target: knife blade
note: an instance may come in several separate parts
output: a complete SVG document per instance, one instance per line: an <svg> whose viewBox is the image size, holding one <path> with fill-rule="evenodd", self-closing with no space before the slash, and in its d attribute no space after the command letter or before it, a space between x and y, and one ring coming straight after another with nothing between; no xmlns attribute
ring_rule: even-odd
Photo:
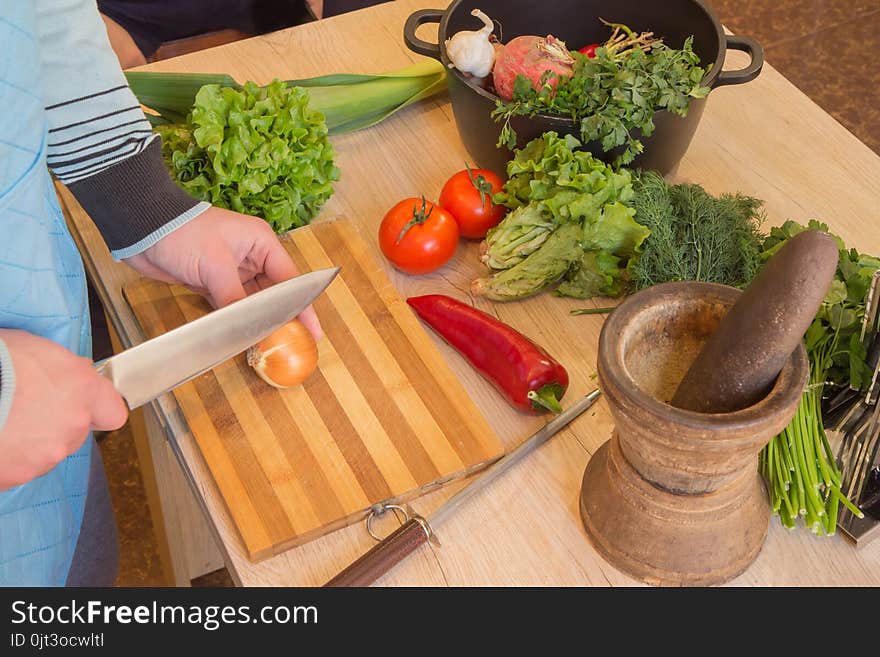
<svg viewBox="0 0 880 657"><path fill-rule="evenodd" d="M94 369L112 382L132 410L194 378L252 346L298 315L323 292L336 276L341 268L333 267L303 274L260 291L165 333L96 363Z"/></svg>
<svg viewBox="0 0 880 657"><path fill-rule="evenodd" d="M451 497L427 517L407 513L409 519L396 530L326 583L323 587L367 587L426 542L435 540L433 528L476 493L483 490L509 468L548 440L592 406L600 396L600 390L596 389L582 398L542 427L508 454L489 466L482 474Z"/></svg>
<svg viewBox="0 0 880 657"><path fill-rule="evenodd" d="M513 450L491 465L475 480L452 496L425 518L429 525L435 525L440 523L464 502L478 492L485 488L512 465L554 436L561 429L566 426L592 406L602 393L598 388L580 399L551 420Z"/></svg>

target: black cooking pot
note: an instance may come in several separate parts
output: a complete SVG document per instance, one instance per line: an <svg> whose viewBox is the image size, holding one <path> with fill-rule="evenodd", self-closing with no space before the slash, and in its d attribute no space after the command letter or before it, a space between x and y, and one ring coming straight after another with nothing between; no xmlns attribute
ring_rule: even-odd
<svg viewBox="0 0 880 657"><path fill-rule="evenodd" d="M548 0L538 3L533 0L456 0L445 10L427 9L414 12L407 20L404 29L404 41L412 51L440 60L447 68L447 79L455 118L462 141L478 166L506 176L506 164L513 155L508 149L496 147L501 126L489 116L499 98L450 66L444 41L459 31L479 29L483 24L469 12L478 7L497 23L495 34L505 43L520 35L556 36L573 49L606 40L609 30L598 18L625 24L637 32L651 31L671 47L680 48L688 36L693 36L693 48L703 66L712 65L703 82L710 88L747 82L757 77L763 65L763 50L752 38L725 35L720 22L708 6L698 0L666 0L660 3L641 0ZM636 129L635 135L644 143L645 151L631 164L633 168L653 169L665 174L671 172L685 154L704 110L705 99L691 99L687 118L663 110L654 113L655 133L644 139ZM549 130L578 136L577 126L571 119L541 114L534 117L512 117L511 124L517 134L517 148ZM745 68L735 71L722 71L727 48L748 52L752 60ZM416 37L416 30L421 24L439 22L439 44L430 43ZM603 160L611 162L623 149L603 153L600 143L592 142L584 146Z"/></svg>

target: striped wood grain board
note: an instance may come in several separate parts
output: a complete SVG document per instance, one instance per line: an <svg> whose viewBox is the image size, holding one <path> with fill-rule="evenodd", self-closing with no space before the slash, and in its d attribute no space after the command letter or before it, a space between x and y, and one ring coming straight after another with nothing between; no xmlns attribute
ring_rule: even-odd
<svg viewBox="0 0 880 657"><path fill-rule="evenodd" d="M301 387L280 391L263 382L240 355L173 391L251 557L254 562L360 519L373 503L404 500L472 471L499 457L504 449L404 300L400 297L351 224L341 219L313 224L289 233L284 242L301 272L339 265L342 271L314 304L326 336L319 343L319 368ZM141 279L123 290L146 336L153 337L202 315L211 309L201 297L181 287Z"/></svg>

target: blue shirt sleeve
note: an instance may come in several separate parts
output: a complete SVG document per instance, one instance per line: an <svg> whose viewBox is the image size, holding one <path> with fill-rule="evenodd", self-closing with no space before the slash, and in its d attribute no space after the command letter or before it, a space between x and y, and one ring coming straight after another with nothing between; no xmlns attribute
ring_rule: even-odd
<svg viewBox="0 0 880 657"><path fill-rule="evenodd" d="M68 187L95 222L115 258L127 257L146 249L167 233L197 216L210 206L191 197L173 182L162 160L159 136L153 133L136 98L128 86L111 46L94 0L37 0L37 37L39 44L42 92L48 125L47 163L57 179Z"/></svg>

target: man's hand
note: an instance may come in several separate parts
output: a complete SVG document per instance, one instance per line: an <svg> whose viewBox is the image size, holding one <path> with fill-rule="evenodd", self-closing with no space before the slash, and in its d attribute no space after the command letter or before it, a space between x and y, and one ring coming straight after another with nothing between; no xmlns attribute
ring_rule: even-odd
<svg viewBox="0 0 880 657"><path fill-rule="evenodd" d="M261 219L212 206L194 219L172 232L144 251L124 261L145 276L171 283L182 284L205 296L218 308L245 297L250 293L296 276L299 272L288 254L268 224ZM316 339L320 339L322 332L316 314L311 306L298 316Z"/></svg>
<svg viewBox="0 0 880 657"><path fill-rule="evenodd" d="M17 486L48 472L58 463L81 447L91 430L114 430L125 424L128 413L126 404L111 382L95 372L89 359L78 356L49 340L19 330L0 330L0 335L11 355L16 381L10 413L0 432L0 490Z"/></svg>

